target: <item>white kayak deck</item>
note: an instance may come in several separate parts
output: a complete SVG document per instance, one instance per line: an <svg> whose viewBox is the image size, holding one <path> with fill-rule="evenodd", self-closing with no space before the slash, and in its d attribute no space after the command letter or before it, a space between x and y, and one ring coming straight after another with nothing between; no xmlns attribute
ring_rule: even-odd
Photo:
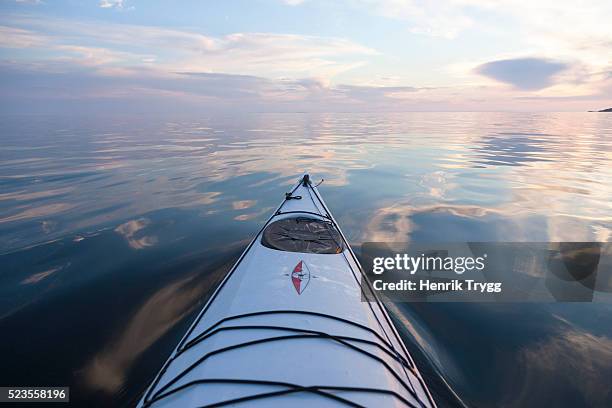
<svg viewBox="0 0 612 408"><path fill-rule="evenodd" d="M237 406L276 407L300 406L431 407L435 405L420 375L381 303L361 301L360 268L346 242L343 253L322 254L280 251L262 245L260 232L209 301L141 400L139 406L164 407ZM300 182L291 193L302 198L285 200L266 225L281 218L298 216L330 220L337 227L314 186ZM301 273L296 283L294 270Z"/></svg>

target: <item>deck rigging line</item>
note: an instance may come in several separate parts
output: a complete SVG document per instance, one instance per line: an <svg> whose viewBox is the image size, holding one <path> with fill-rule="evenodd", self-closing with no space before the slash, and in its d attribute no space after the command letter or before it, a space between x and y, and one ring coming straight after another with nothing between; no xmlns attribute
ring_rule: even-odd
<svg viewBox="0 0 612 408"><path fill-rule="evenodd" d="M224 353L230 351L255 345L286 340L307 339L328 339L350 348L382 364L409 393L419 402L419 398L417 394L385 360L351 343L347 340L322 332L318 332L315 334L296 334L271 337L248 341L220 348L209 352L203 355L165 384L153 394L152 398L154 398L168 389L195 368L212 356ZM360 339L348 338L354 341Z"/></svg>
<svg viewBox="0 0 612 408"><path fill-rule="evenodd" d="M282 393L287 394L297 392L309 392L317 394L327 398L333 399L346 405L356 407L364 407L359 404L326 391L349 392L357 392L381 394L392 396L396 398L411 408L419 408L399 394L391 390L366 387L326 386L303 386L285 382L262 380L240 379L216 379L201 379L188 382L165 393L161 394L149 402L147 406L180 391L195 385L206 384L242 384L285 387L289 389ZM273 392L271 393L264 393L218 402L202 406L205 407L217 407L257 399L268 398L272 396L278 396L280 392Z"/></svg>

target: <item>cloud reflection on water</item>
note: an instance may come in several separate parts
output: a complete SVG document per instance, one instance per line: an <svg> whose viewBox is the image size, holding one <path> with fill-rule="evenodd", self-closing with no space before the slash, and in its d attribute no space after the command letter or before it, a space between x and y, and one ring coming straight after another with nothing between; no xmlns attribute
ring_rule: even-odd
<svg viewBox="0 0 612 408"><path fill-rule="evenodd" d="M219 278L219 272L204 276L193 274L167 285L158 290L136 309L126 326L119 329L112 340L99 352L95 354L83 369L84 381L90 388L110 393L116 392L123 386L127 374L132 365L150 346L201 305L202 296L213 287L214 280Z"/></svg>
<svg viewBox="0 0 612 408"><path fill-rule="evenodd" d="M131 220L118 226L115 231L124 237L127 241L130 247L134 249L141 249L155 245L157 242L157 236L149 236L145 235L138 238L136 236L138 232L146 228L150 224L150 220L145 218L135 220Z"/></svg>
<svg viewBox="0 0 612 408"><path fill-rule="evenodd" d="M604 407L610 400L610 378L612 378L612 338L604 336L597 336L583 331L567 328L559 333L537 343L526 347L519 352L518 361L523 373L521 384L516 395L506 398L506 401L499 406L508 407L539 406L549 405L558 406L565 404L564 397L566 393L565 388L569 387L579 392L582 400L575 403L593 407ZM565 380L560 381L560 373Z"/></svg>

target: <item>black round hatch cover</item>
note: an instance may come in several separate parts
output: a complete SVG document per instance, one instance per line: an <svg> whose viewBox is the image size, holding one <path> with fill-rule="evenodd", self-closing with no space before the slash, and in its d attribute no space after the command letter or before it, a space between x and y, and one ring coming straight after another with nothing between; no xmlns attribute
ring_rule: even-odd
<svg viewBox="0 0 612 408"><path fill-rule="evenodd" d="M269 248L290 252L294 252L324 254L334 254L341 253L344 248L340 234L331 222L314 218L301 216L303 217L296 217L286 218L273 222L265 228L261 241L263 245Z"/></svg>

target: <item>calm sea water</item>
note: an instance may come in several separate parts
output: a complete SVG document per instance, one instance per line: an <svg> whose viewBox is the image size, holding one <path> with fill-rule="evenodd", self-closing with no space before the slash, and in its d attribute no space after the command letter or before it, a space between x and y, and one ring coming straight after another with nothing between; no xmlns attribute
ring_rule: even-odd
<svg viewBox="0 0 612 408"><path fill-rule="evenodd" d="M355 249L363 241L612 241L612 114L576 113L400 113L396 114L264 114L186 118L94 117L1 117L0 132L0 385L70 385L73 403L102 406L134 404L214 288L290 186L304 171L326 180L319 188ZM509 407L612 407L612 304L448 304L397 304L402 331L440 406Z"/></svg>

